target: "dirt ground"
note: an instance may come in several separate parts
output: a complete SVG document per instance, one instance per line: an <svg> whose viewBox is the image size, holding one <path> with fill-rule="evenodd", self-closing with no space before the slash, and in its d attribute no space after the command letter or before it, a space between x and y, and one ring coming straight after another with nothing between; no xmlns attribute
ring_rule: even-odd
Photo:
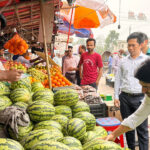
<svg viewBox="0 0 150 150"><path fill-rule="evenodd" d="M106 85L105 76L105 74L104 74L100 81L100 83L98 87L98 91L97 92L101 94L107 94L112 95L113 98L114 96L114 88L110 87L111 86ZM150 115L148 118L149 133L149 150L150 150ZM113 101L112 101L110 102L108 103L112 105L113 105ZM138 146L137 145L136 150L139 150ZM126 146L126 142L125 140L125 144Z"/></svg>

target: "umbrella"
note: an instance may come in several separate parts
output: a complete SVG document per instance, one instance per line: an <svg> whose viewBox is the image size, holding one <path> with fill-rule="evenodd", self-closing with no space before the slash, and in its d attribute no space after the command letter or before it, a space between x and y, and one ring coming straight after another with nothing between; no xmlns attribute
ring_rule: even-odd
<svg viewBox="0 0 150 150"><path fill-rule="evenodd" d="M60 15L58 16L65 18L67 22L70 22L71 19L71 24L73 24L75 29L86 28L92 28L103 27L109 24L117 22L116 21L116 17L111 11L105 3L104 0L76 0L74 7L75 6L73 13L72 12L71 10L67 11L64 10L60 11Z"/></svg>
<svg viewBox="0 0 150 150"><path fill-rule="evenodd" d="M93 37L93 34L91 29L84 29L86 28L79 29L75 29L73 25L71 25L70 31L70 35L74 35L74 33L77 37L86 38ZM69 28L69 22L68 22L65 20L61 20L61 23L63 23L59 25L58 30L59 33L68 34Z"/></svg>

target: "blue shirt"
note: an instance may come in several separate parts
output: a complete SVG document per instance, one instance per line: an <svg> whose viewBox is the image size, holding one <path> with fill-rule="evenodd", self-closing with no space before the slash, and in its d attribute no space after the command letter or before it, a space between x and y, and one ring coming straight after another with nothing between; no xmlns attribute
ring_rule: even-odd
<svg viewBox="0 0 150 150"><path fill-rule="evenodd" d="M112 60L113 60L111 56L109 56L108 63L109 66L112 66Z"/></svg>

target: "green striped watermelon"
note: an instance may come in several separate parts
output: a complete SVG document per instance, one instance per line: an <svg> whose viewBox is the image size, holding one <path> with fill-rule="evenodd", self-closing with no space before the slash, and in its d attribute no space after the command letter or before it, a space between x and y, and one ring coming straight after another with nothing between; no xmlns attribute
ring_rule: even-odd
<svg viewBox="0 0 150 150"><path fill-rule="evenodd" d="M78 118L72 118L74 119L70 119L67 126L67 131L69 136L72 136L78 139L78 140L82 140L86 132L86 125L84 121Z"/></svg>
<svg viewBox="0 0 150 150"><path fill-rule="evenodd" d="M62 89L58 91L54 94L54 101L56 105L61 105L74 106L78 101L79 100L79 96L76 90L70 89Z"/></svg>
<svg viewBox="0 0 150 150"><path fill-rule="evenodd" d="M68 106L62 105L57 106L55 108L55 112L56 114L60 114L65 116L69 118L70 120L72 117L72 111L70 107Z"/></svg>
<svg viewBox="0 0 150 150"><path fill-rule="evenodd" d="M33 146L32 150L71 150L68 146L62 143L54 141L42 141L38 143Z"/></svg>
<svg viewBox="0 0 150 150"><path fill-rule="evenodd" d="M13 92L12 90L10 96L11 100L15 103L16 102L20 102L18 101L27 103L31 100L31 96L30 93L27 89L23 88L16 88L18 89L14 89Z"/></svg>
<svg viewBox="0 0 150 150"><path fill-rule="evenodd" d="M62 131L64 135L67 135L67 124L69 120L66 116L62 115L56 115L52 117L51 120L53 120L59 123L60 123L60 124L62 127Z"/></svg>
<svg viewBox="0 0 150 150"><path fill-rule="evenodd" d="M73 115L79 112L84 112L82 111L89 112L90 112L90 108L88 104L84 102L80 101L78 101L77 104L71 107L72 109L72 111Z"/></svg>
<svg viewBox="0 0 150 150"><path fill-rule="evenodd" d="M122 148L117 144L113 142L109 141L107 141L99 139L95 139L91 141L84 144L83 146L83 150L122 150Z"/></svg>
<svg viewBox="0 0 150 150"><path fill-rule="evenodd" d="M62 132L58 129L51 126L52 127L50 127L46 130L49 130L51 135L53 135L55 138L55 140L60 141L63 137L63 136Z"/></svg>
<svg viewBox="0 0 150 150"><path fill-rule="evenodd" d="M83 120L86 124L86 130L88 131L93 130L96 124L96 120L94 115L88 112L80 112L74 115L75 118L79 118Z"/></svg>
<svg viewBox="0 0 150 150"><path fill-rule="evenodd" d="M38 100L46 101L52 104L53 104L54 101L53 94L54 96L53 92L47 89L43 89L43 90L38 91L34 93L32 97L33 101L40 101Z"/></svg>
<svg viewBox="0 0 150 150"><path fill-rule="evenodd" d="M42 83L40 82L33 82L31 86L32 86L32 92L36 92L41 90L45 88L44 87Z"/></svg>
<svg viewBox="0 0 150 150"><path fill-rule="evenodd" d="M20 143L14 140L6 138L0 138L0 150L24 150L24 149Z"/></svg>
<svg viewBox="0 0 150 150"><path fill-rule="evenodd" d="M43 129L51 129L52 127L60 130L61 132L62 128L62 127L59 122L58 122L51 120L46 120L48 121L43 121L38 123L34 126L34 130Z"/></svg>
<svg viewBox="0 0 150 150"><path fill-rule="evenodd" d="M50 131L45 129L41 129L39 130L34 130L32 131L26 136L25 137L21 142L21 143L25 149L26 150L33 150L32 147L36 144L42 141L53 140L55 140L56 142L55 135L52 135Z"/></svg>
<svg viewBox="0 0 150 150"><path fill-rule="evenodd" d="M10 127L9 126L8 132L9 130L9 134L12 139L20 141L28 134L29 134L29 133L33 128L33 123L32 124L31 121L29 125L25 127L21 126L18 126L18 133L17 138L15 135Z"/></svg>
<svg viewBox="0 0 150 150"><path fill-rule="evenodd" d="M93 131L87 131L82 141L82 144L84 144L94 139L98 138L98 135Z"/></svg>
<svg viewBox="0 0 150 150"><path fill-rule="evenodd" d="M108 134L106 130L102 127L100 126L95 126L93 130L98 136L98 137L103 138L107 136Z"/></svg>
<svg viewBox="0 0 150 150"><path fill-rule="evenodd" d="M6 96L0 96L0 111L3 110L9 106L13 105L12 104L11 100Z"/></svg>
<svg viewBox="0 0 150 150"><path fill-rule="evenodd" d="M63 143L68 146L71 150L76 150L74 149L78 150L82 150L82 146L81 142L77 139L73 137L69 136L64 137L61 141Z"/></svg>
<svg viewBox="0 0 150 150"><path fill-rule="evenodd" d="M35 122L37 122L49 120L55 115L55 109L53 105L47 102L43 101L37 101L33 102L28 106L27 111L29 115L31 120Z"/></svg>
<svg viewBox="0 0 150 150"><path fill-rule="evenodd" d="M30 92L31 90L31 85L29 77L25 78L24 78L18 81L13 82L11 83L11 87L9 87L13 90L17 88L25 88L29 90Z"/></svg>
<svg viewBox="0 0 150 150"><path fill-rule="evenodd" d="M26 110L28 106L28 104L23 102L17 102L12 105Z"/></svg>
<svg viewBox="0 0 150 150"><path fill-rule="evenodd" d="M10 94L10 90L8 86L7 86L2 82L0 82L0 95L9 95Z"/></svg>

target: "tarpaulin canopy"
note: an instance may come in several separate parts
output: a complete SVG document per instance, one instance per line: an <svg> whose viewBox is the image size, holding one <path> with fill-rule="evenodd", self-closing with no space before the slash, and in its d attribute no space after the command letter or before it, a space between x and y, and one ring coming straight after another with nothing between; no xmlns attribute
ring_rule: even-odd
<svg viewBox="0 0 150 150"><path fill-rule="evenodd" d="M71 25L70 31L70 35L74 35L75 33L75 36L83 38L87 38L91 37L92 39L93 35L92 30L90 29L84 29L86 28L79 29L75 29L73 25ZM69 23L65 20L61 20L62 24L59 25L58 30L59 33L68 34L69 28Z"/></svg>
<svg viewBox="0 0 150 150"><path fill-rule="evenodd" d="M103 27L109 24L117 22L116 21L116 17L111 11L105 3L105 1L103 0L76 0L75 5L73 6L75 6L74 10L73 15L70 13L72 13L71 9L70 11L66 10L66 11L64 10L60 12L60 17L63 17L69 22L71 18L71 14L72 16L72 19L71 24L73 24L75 29L86 28L92 28Z"/></svg>

